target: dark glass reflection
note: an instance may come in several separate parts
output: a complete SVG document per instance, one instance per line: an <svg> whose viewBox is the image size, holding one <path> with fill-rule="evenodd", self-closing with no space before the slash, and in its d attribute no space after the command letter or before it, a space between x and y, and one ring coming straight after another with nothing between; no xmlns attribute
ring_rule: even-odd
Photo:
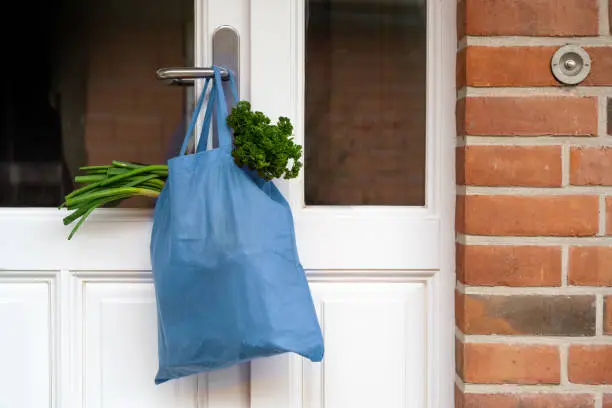
<svg viewBox="0 0 612 408"><path fill-rule="evenodd" d="M382 1L378 0L309 0L307 9L305 177L305 196L307 205L424 205L425 199L426 83L426 7L423 0Z"/></svg>
<svg viewBox="0 0 612 408"><path fill-rule="evenodd" d="M154 78L156 69L165 66L191 65L191 48L193 33L193 1L145 0L41 0L33 2L12 2L10 14L5 14L5 22L14 17L19 23L17 32L14 24L3 24L3 57L0 126L0 207L34 207L57 206L65 195L74 188L72 180L79 166L86 165L109 164L113 159L148 163L163 163L171 152L175 136L184 120L187 94L186 89L165 86ZM151 206L151 200L133 200L125 202L126 206Z"/></svg>

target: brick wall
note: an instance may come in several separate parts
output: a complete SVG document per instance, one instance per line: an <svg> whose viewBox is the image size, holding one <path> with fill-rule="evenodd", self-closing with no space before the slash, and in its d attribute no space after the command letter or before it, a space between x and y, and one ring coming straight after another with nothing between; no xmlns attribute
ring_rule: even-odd
<svg viewBox="0 0 612 408"><path fill-rule="evenodd" d="M456 406L466 408L612 407L612 210L612 127L608 126L608 97L612 97L612 42L608 0L459 0L457 75L458 100L457 109L458 146L457 151L457 216L456 365L457 373ZM562 87L550 72L550 59L559 46L568 43L582 44L592 57L592 71L588 79L577 87Z"/></svg>

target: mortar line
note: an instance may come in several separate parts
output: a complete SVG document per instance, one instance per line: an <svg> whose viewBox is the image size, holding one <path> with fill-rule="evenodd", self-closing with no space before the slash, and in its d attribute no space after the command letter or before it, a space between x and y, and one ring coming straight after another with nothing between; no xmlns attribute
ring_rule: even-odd
<svg viewBox="0 0 612 408"><path fill-rule="evenodd" d="M466 293L466 286L462 283L458 281L456 281L456 285L455 287L458 292L462 294Z"/></svg>
<svg viewBox="0 0 612 408"><path fill-rule="evenodd" d="M465 245L495 245L506 246L504 245L517 246L525 245L534 246L559 246L565 244L573 246L612 246L612 236L598 237L594 236L588 237L567 237L545 236L488 236L464 234L458 233L456 241Z"/></svg>
<svg viewBox="0 0 612 408"><path fill-rule="evenodd" d="M464 245L466 245L465 235L463 234L457 233L456 236L455 242Z"/></svg>
<svg viewBox="0 0 612 408"><path fill-rule="evenodd" d="M598 134L602 139L595 139L601 141L607 134L607 95L598 96L597 103Z"/></svg>
<svg viewBox="0 0 612 408"><path fill-rule="evenodd" d="M570 195L593 195L612 194L612 186L580 186L571 185L563 187L533 187L479 186L466 186L466 194L479 195L522 195L526 196L543 195L553 195L557 196Z"/></svg>
<svg viewBox="0 0 612 408"><path fill-rule="evenodd" d="M606 202L605 195L601 194L598 198L598 221L599 225L598 226L599 230L598 232L598 236L602 237L606 235Z"/></svg>
<svg viewBox="0 0 612 408"><path fill-rule="evenodd" d="M464 89L468 97L500 97L504 96L509 97L525 98L542 96L557 97L569 96L574 97L589 97L606 96L612 94L612 86L600 86L594 87L590 86L564 87L473 87L469 86Z"/></svg>
<svg viewBox="0 0 612 408"><path fill-rule="evenodd" d="M603 336L604 332L604 298L603 294L599 293L596 296L596 315L595 328L597 336Z"/></svg>
<svg viewBox="0 0 612 408"><path fill-rule="evenodd" d="M598 4L599 12L599 32L600 36L610 36L609 22L609 17L608 0L599 0Z"/></svg>
<svg viewBox="0 0 612 408"><path fill-rule="evenodd" d="M468 295L472 295L495 296L493 295L504 296L520 295L531 296L537 295L544 296L559 296L602 295L612 295L612 287L606 286L599 287L587 286L570 286L548 287L519 287L497 286L470 286L465 288L459 293L464 293Z"/></svg>
<svg viewBox="0 0 612 408"><path fill-rule="evenodd" d="M512 384L468 384L465 384L465 393L505 394L522 393L554 393L565 394L584 393L596 395L602 392L608 393L612 391L612 386L608 385L592 385L570 384L565 386L555 385L534 385Z"/></svg>
<svg viewBox="0 0 612 408"><path fill-rule="evenodd" d="M569 344L562 344L559 346L560 364L560 385L565 386L570 385L568 374L568 366Z"/></svg>
<svg viewBox="0 0 612 408"><path fill-rule="evenodd" d="M465 388L465 384L459 375L455 371L455 384L460 391L464 392Z"/></svg>
<svg viewBox="0 0 612 408"><path fill-rule="evenodd" d="M465 139L467 145L483 145L506 146L557 146L561 145L590 147L595 146L599 147L603 146L612 147L612 137L607 136L602 138L587 136L495 136L491 135L487 136L475 136L470 135L460 137Z"/></svg>
<svg viewBox="0 0 612 408"><path fill-rule="evenodd" d="M561 148L561 185L565 187L570 185L570 149L569 145L565 144Z"/></svg>
<svg viewBox="0 0 612 408"><path fill-rule="evenodd" d="M468 44L466 35L457 41L457 51L458 52L467 47Z"/></svg>
<svg viewBox="0 0 612 408"><path fill-rule="evenodd" d="M598 393L594 395L594 408L603 408L603 395L600 393Z"/></svg>
<svg viewBox="0 0 612 408"><path fill-rule="evenodd" d="M534 335L530 336L522 335L494 335L472 334L464 334L463 344L496 344L518 346L536 345L545 346L578 345L604 345L608 346L612 345L612 336L569 337L565 336L544 336Z"/></svg>
<svg viewBox="0 0 612 408"><path fill-rule="evenodd" d="M564 244L561 248L561 286L567 288L568 286L568 281L569 259L569 246Z"/></svg>
<svg viewBox="0 0 612 408"><path fill-rule="evenodd" d="M455 337L459 340L463 342L465 341L465 335L458 326L455 326Z"/></svg>
<svg viewBox="0 0 612 408"><path fill-rule="evenodd" d="M597 37L551 37L529 36L490 36L486 37L478 36L467 36L462 39L466 42L467 46L488 46L493 47L506 46L510 47L531 46L555 46L559 47L568 44L572 44L589 47L599 47L612 45L612 36L608 33Z"/></svg>

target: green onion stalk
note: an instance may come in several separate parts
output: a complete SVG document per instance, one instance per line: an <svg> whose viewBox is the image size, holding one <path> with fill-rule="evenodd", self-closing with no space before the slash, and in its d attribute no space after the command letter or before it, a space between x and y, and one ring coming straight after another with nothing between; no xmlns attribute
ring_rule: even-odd
<svg viewBox="0 0 612 408"><path fill-rule="evenodd" d="M168 175L168 165L148 165L119 161L113 161L111 165L81 167L80 170L86 174L75 176L75 182L84 185L66 196L60 208L65 208L73 211L63 219L64 226L77 222L67 238L71 239L87 218L96 208L107 205L115 205L131 197L140 196L155 198L159 196Z"/></svg>
<svg viewBox="0 0 612 408"><path fill-rule="evenodd" d="M297 177L302 167L301 157L303 148L292 140L293 126L288 118L280 117L277 123L272 123L270 119L261 112L252 110L249 101L240 101L233 107L226 123L232 128L234 135L234 147L232 153L235 163L240 167L245 167L255 171L266 181L278 178L292 179ZM168 174L168 165L148 165L119 161L113 161L111 165L80 167L83 174L75 177L75 181L84 186L65 196L65 202L59 207L74 211L63 219L65 226L77 222L67 239L71 239L90 214L98 207L116 205L122 201L135 196L158 197L166 181Z"/></svg>

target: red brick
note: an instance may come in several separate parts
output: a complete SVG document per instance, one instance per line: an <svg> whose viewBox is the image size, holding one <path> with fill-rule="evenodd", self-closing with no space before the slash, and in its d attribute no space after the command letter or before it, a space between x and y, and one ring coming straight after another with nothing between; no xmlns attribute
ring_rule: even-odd
<svg viewBox="0 0 612 408"><path fill-rule="evenodd" d="M464 348L464 381L468 383L507 384L560 384L560 360L559 351L556 346L540 345L524 345L465 343Z"/></svg>
<svg viewBox="0 0 612 408"><path fill-rule="evenodd" d="M588 53L591 59L591 70L588 76L581 85L601 86L612 85L612 48L608 47L585 47L585 49Z"/></svg>
<svg viewBox="0 0 612 408"><path fill-rule="evenodd" d="M508 87L519 86L553 86L559 84L553 75L550 66L550 60L558 47L501 47L469 46L465 52L464 61L466 65L463 69L466 85L478 87L499 87L504 86Z"/></svg>
<svg viewBox="0 0 612 408"><path fill-rule="evenodd" d="M608 147L572 147L570 154L570 183L573 185L603 185L608 186L612 185L612 148Z"/></svg>
<svg viewBox="0 0 612 408"><path fill-rule="evenodd" d="M457 326L460 330L464 330L465 315L464 317L465 305L465 297L463 294L456 290L454 300L455 318L455 322Z"/></svg>
<svg viewBox="0 0 612 408"><path fill-rule="evenodd" d="M467 185L484 186L520 186L543 187L556 187L561 186L562 177L561 160L561 146L467 146L458 148L457 162L459 166L456 179Z"/></svg>
<svg viewBox="0 0 612 408"><path fill-rule="evenodd" d="M590 408L594 407L594 399L592 395L586 394L547 394L549 393L529 394L516 393L510 394L468 394L463 394L463 408Z"/></svg>
<svg viewBox="0 0 612 408"><path fill-rule="evenodd" d="M598 0L512 0L465 0L465 22L467 35L486 36L504 35L509 36L516 35L539 36L598 36Z"/></svg>
<svg viewBox="0 0 612 408"><path fill-rule="evenodd" d="M463 52L462 58L457 60L457 64L465 64L465 66L457 65L457 72L462 74L461 80L469 86L482 87L557 86L561 85L554 76L550 68L550 60L559 47L539 46L507 46L503 47L481 46L468 46ZM612 48L602 46L600 47L584 47L591 58L591 72L581 85L586 86L608 86L612 84Z"/></svg>
<svg viewBox="0 0 612 408"><path fill-rule="evenodd" d="M523 96L525 97L469 97L465 99L465 118L458 118L458 134L477 135L533 136L544 135L561 136L565 135L584 136L593 136L597 134L597 103L595 98L589 97Z"/></svg>
<svg viewBox="0 0 612 408"><path fill-rule="evenodd" d="M608 335L612 335L612 296L609 295L604 298L604 333Z"/></svg>
<svg viewBox="0 0 612 408"><path fill-rule="evenodd" d="M455 158L455 165L456 185L465 185L466 183L465 172L466 174L466 164L465 160L466 154L466 147L457 147L455 151L456 155Z"/></svg>
<svg viewBox="0 0 612 408"><path fill-rule="evenodd" d="M457 249L457 276L461 282L468 285L485 286L561 286L561 248L554 246L503 246L471 245L465 246L458 244Z"/></svg>
<svg viewBox="0 0 612 408"><path fill-rule="evenodd" d="M604 394L603 399L603 404L602 408L612 408L612 394ZM611 11L612 13L612 10Z"/></svg>
<svg viewBox="0 0 612 408"><path fill-rule="evenodd" d="M477 235L540 236L594 236L598 231L598 196L500 196L470 195L457 197L457 205L456 230L461 233Z"/></svg>
<svg viewBox="0 0 612 408"><path fill-rule="evenodd" d="M569 348L568 371L569 379L572 383L579 384L612 384L612 346L608 345L574 345Z"/></svg>
<svg viewBox="0 0 612 408"><path fill-rule="evenodd" d="M466 118L466 98L462 98L457 100L456 105L456 132L457 136L461 136L465 134L466 124L465 122Z"/></svg>
<svg viewBox="0 0 612 408"><path fill-rule="evenodd" d="M457 32L457 39L460 40L465 36L466 32L466 0L457 0L456 20Z"/></svg>
<svg viewBox="0 0 612 408"><path fill-rule="evenodd" d="M466 85L466 69L467 71L466 62L466 47L457 53L456 66L456 87L458 90L462 88Z"/></svg>
<svg viewBox="0 0 612 408"><path fill-rule="evenodd" d="M507 296L491 295L460 295L464 298L457 303L463 310L456 309L458 318L457 324L465 334L498 335L583 336L595 336L595 297L591 295L567 296L557 295L553 296L539 295L511 295Z"/></svg>
<svg viewBox="0 0 612 408"><path fill-rule="evenodd" d="M602 246L583 246L579 247L571 247L569 253L569 264L568 281L571 285L590 286L612 286L612 247Z"/></svg>
<svg viewBox="0 0 612 408"><path fill-rule="evenodd" d="M454 408L465 408L464 403L464 395L457 385L455 385L454 394Z"/></svg>
<svg viewBox="0 0 612 408"><path fill-rule="evenodd" d="M464 365L463 350L464 345L460 340L456 338L455 341L455 366L457 375L462 378L463 376L463 369Z"/></svg>

